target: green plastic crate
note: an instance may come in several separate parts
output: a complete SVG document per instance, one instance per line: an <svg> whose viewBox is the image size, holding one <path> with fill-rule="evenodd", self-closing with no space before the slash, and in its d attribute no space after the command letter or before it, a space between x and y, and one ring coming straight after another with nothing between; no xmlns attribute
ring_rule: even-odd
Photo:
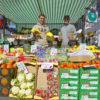
<svg viewBox="0 0 100 100"><path fill-rule="evenodd" d="M60 80L60 82L64 82L75 81L77 82L79 78L78 79L79 73L79 69L65 68L60 68L59 70L60 76L59 74Z"/></svg>
<svg viewBox="0 0 100 100"><path fill-rule="evenodd" d="M65 83L60 83L60 90L78 90L78 85L72 85L74 84L71 85L67 82L63 82Z"/></svg>
<svg viewBox="0 0 100 100"><path fill-rule="evenodd" d="M77 95L74 95L72 94L73 93L73 91L70 92L68 93L68 92L60 92L60 100L78 100L78 94ZM71 92L72 92L72 93Z"/></svg>

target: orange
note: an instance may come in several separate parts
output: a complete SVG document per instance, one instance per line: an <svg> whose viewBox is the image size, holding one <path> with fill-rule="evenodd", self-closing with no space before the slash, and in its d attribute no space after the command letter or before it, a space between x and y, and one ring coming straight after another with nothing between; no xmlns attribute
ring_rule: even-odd
<svg viewBox="0 0 100 100"><path fill-rule="evenodd" d="M15 62L12 58L11 60L10 58L9 63L13 64Z"/></svg>
<svg viewBox="0 0 100 100"><path fill-rule="evenodd" d="M6 63L2 63L1 66L1 68L6 68L7 66L7 64Z"/></svg>
<svg viewBox="0 0 100 100"><path fill-rule="evenodd" d="M15 63L11 66L14 68L16 68L16 63Z"/></svg>
<svg viewBox="0 0 100 100"><path fill-rule="evenodd" d="M5 68L3 68L1 72L3 76L4 74L4 76L8 75L8 70Z"/></svg>
<svg viewBox="0 0 100 100"><path fill-rule="evenodd" d="M7 85L8 81L6 78L2 78L1 80L1 84L4 86Z"/></svg>
<svg viewBox="0 0 100 100"><path fill-rule="evenodd" d="M12 63L7 63L7 68L12 68Z"/></svg>
<svg viewBox="0 0 100 100"><path fill-rule="evenodd" d="M1 92L3 95L7 95L9 92L10 91L6 88L2 88Z"/></svg>

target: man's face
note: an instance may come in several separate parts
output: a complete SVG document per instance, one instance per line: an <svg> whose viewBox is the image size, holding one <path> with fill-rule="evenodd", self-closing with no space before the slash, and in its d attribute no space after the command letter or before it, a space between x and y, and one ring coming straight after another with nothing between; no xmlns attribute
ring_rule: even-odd
<svg viewBox="0 0 100 100"><path fill-rule="evenodd" d="M68 25L69 21L68 19L64 19L64 24L67 25Z"/></svg>
<svg viewBox="0 0 100 100"><path fill-rule="evenodd" d="M38 20L39 20L39 22L41 25L45 24L45 17L44 16L40 16Z"/></svg>

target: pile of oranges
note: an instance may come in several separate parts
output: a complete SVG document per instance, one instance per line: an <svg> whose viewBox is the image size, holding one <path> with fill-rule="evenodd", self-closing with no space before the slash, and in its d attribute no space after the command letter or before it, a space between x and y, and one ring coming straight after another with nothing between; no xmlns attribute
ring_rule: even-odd
<svg viewBox="0 0 100 100"><path fill-rule="evenodd" d="M11 60L4 61L0 64L0 68L15 68L16 67L16 63L15 60L9 59Z"/></svg>
<svg viewBox="0 0 100 100"><path fill-rule="evenodd" d="M96 69L97 68L100 68L100 61L96 60L98 61L92 61L80 62L76 63L72 62L65 62L60 64L60 68L78 68L83 67L89 65L94 65Z"/></svg>

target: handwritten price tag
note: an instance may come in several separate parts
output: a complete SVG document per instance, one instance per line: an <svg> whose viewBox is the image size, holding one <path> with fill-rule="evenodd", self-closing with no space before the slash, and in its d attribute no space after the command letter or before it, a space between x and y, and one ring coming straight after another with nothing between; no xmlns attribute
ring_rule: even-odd
<svg viewBox="0 0 100 100"><path fill-rule="evenodd" d="M80 46L80 50L86 50L86 44L85 43L81 43Z"/></svg>
<svg viewBox="0 0 100 100"><path fill-rule="evenodd" d="M23 62L18 62L17 65L18 69L22 70L26 73L28 73L29 72L27 68Z"/></svg>
<svg viewBox="0 0 100 100"><path fill-rule="evenodd" d="M31 45L31 53L35 53L37 50L37 45Z"/></svg>
<svg viewBox="0 0 100 100"><path fill-rule="evenodd" d="M45 62L41 64L41 68L44 69L52 69L53 67L53 65L54 64Z"/></svg>
<svg viewBox="0 0 100 100"><path fill-rule="evenodd" d="M55 56L53 55L57 55L57 49L55 48L51 48L50 55Z"/></svg>

